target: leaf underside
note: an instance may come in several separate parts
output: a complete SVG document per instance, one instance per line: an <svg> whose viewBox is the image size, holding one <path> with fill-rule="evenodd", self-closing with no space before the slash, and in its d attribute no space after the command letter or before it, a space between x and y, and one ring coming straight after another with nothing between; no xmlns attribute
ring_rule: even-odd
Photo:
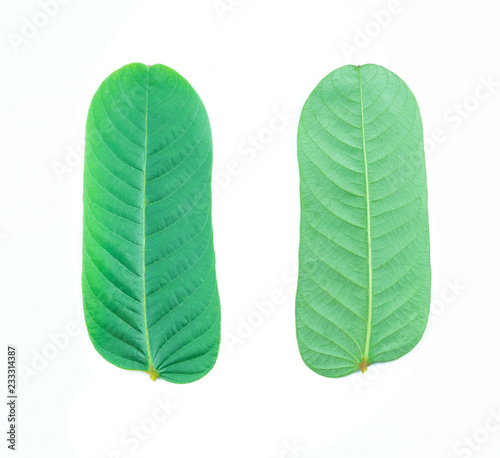
<svg viewBox="0 0 500 458"><path fill-rule="evenodd" d="M83 260L82 283L85 317L90 338L97 351L108 361L121 368L148 372L153 380L158 377L176 383L187 383L197 380L209 372L215 363L220 343L220 306L216 279L211 216L212 139L208 117L200 98L187 81L175 71L162 65L129 64L111 74L101 85L93 98L87 117L84 173Z"/></svg>
<svg viewBox="0 0 500 458"><path fill-rule="evenodd" d="M360 370L364 372L370 364L394 360L409 352L420 341L426 326L429 312L431 279L426 178L422 122L415 97L403 81L385 68L374 65L341 67L325 77L310 95L303 108L298 129L298 154L300 174L301 214L299 260L299 276L296 303L296 323L299 349L305 364L318 374L329 377L342 377Z"/></svg>

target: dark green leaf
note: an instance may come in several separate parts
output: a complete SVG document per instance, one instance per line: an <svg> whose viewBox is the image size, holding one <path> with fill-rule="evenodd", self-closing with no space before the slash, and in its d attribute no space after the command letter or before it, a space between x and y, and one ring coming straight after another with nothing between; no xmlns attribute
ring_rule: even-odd
<svg viewBox="0 0 500 458"><path fill-rule="evenodd" d="M220 307L215 272L211 214L212 139L208 117L200 98L187 81L175 71L163 65L130 64L111 74L102 84L93 98L87 119L84 182L83 270L82 277L85 317L90 337L96 349L106 360L121 368L148 372L153 380L157 377L176 383L192 382L206 375L215 364L220 340Z"/></svg>

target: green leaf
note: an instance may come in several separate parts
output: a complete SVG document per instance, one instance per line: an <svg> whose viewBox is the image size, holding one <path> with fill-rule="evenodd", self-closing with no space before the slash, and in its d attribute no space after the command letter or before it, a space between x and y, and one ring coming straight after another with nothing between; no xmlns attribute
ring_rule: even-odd
<svg viewBox="0 0 500 458"><path fill-rule="evenodd" d="M394 360L409 352L420 340L425 329L429 312L431 279L426 180L422 122L415 97L403 81L385 68L374 65L341 67L325 77L313 91L304 105L298 129L298 153L300 174L301 214L298 287L296 302L296 323L299 348L305 364L319 374L329 377L342 377L360 370L364 372L370 364Z"/></svg>
<svg viewBox="0 0 500 458"><path fill-rule="evenodd" d="M175 71L163 65L148 66L136 63L125 66L109 76L94 95L87 118L84 181L83 273L82 280L85 317L91 341L98 352L108 361L121 368L148 372L153 380L159 377L175 383L187 383L197 380L209 372L215 363L220 343L220 306L216 279L211 214L212 139L208 116L198 95L186 80Z"/></svg>

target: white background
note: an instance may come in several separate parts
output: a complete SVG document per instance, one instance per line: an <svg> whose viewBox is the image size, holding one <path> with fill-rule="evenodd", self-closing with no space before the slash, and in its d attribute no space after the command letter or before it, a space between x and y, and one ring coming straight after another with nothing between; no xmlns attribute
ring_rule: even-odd
<svg viewBox="0 0 500 458"><path fill-rule="evenodd" d="M220 0L228 9L217 11L212 0L169 1L163 0L68 0L49 18L38 1L1 1L0 170L0 355L5 355L7 343L19 347L18 457L56 458L179 457L385 458L500 457L500 313L498 287L500 280L499 206L500 146L500 5L494 0L402 0L398 7L388 0ZM104 361L92 347L85 328L81 304L82 159L83 130L90 99L103 79L122 65L132 62L167 64L188 79L206 104L214 136L214 230L223 319L223 340L217 364L210 374L196 384L176 385L159 380L152 384L146 374L121 370ZM421 108L426 138L433 277L431 319L423 340L410 354L393 363L370 367L367 373L336 380L319 377L302 363L295 340L294 307L299 219L296 133L300 110L309 93L326 74L345 64L379 63L399 75L414 92ZM289 112L291 119L270 136L274 111ZM10 456L5 444L5 402L1 400L0 456ZM269 142L253 154L241 154L245 144L259 136ZM0 356L0 393L6 391L6 356ZM272 312L262 318L256 305L274 300ZM384 25L376 25L373 14L390 8L397 12L377 15ZM158 407L168 399L171 406L166 414ZM34 30L25 24L39 22ZM142 439L130 440L137 431Z"/></svg>

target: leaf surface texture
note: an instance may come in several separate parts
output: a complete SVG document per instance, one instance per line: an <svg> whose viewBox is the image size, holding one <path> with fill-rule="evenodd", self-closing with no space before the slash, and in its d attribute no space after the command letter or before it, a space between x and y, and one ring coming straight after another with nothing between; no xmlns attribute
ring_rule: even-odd
<svg viewBox="0 0 500 458"><path fill-rule="evenodd" d="M300 174L301 214L298 287L296 301L296 323L299 348L305 364L319 374L329 377L343 377L359 370L364 372L369 364L395 360L408 352L421 340L429 314L431 280L426 178L422 122L415 97L405 83L393 73L378 65L343 66L325 77L313 91L303 107L298 130L298 154Z"/></svg>

